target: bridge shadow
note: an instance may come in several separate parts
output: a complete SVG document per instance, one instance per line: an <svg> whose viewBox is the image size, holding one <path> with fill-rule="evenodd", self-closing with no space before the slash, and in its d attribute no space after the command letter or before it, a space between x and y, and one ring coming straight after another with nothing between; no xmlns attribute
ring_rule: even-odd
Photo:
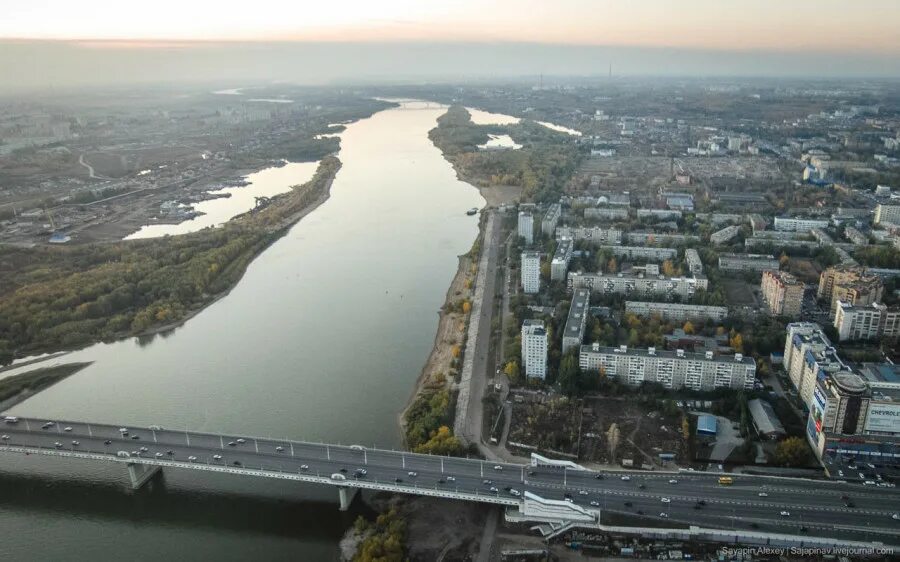
<svg viewBox="0 0 900 562"><path fill-rule="evenodd" d="M220 491L175 489L166 486L164 473L156 475L144 488L134 491L116 483L101 483L36 475L1 473L0 478L0 504L4 510L37 513L57 513L76 518L97 519L183 529L207 529L299 539L306 538L320 539L331 538L336 542L356 517L361 514L370 517L374 512L362 502L355 501L348 512L339 512L337 502L264 497ZM285 493L292 493L289 487Z"/></svg>

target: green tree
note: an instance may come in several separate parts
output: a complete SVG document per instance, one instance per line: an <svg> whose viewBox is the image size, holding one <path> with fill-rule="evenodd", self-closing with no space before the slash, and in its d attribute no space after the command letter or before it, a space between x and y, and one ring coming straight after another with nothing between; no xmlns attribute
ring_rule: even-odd
<svg viewBox="0 0 900 562"><path fill-rule="evenodd" d="M576 354L576 350L571 350L565 354L560 362L558 382L561 391L568 396L573 396L578 394L581 389L581 374Z"/></svg>
<svg viewBox="0 0 900 562"><path fill-rule="evenodd" d="M805 441L798 437L788 437L777 444L774 456L775 462L780 465L791 467L801 467L807 465L810 459L810 453L809 448Z"/></svg>

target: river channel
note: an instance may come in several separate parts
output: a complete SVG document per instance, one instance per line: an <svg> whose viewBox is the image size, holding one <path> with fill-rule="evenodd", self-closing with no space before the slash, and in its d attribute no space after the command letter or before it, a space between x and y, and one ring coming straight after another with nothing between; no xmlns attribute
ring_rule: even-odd
<svg viewBox="0 0 900 562"><path fill-rule="evenodd" d="M418 102L407 102L350 125L341 135L340 169L328 200L256 259L232 292L171 333L93 346L47 362L95 361L90 367L13 408L11 413L46 418L143 425L395 447L400 443L396 417L406 401L433 343L438 311L457 266L457 256L469 250L477 233L477 219L465 211L485 204L476 190L460 180L426 135L446 108ZM336 560L338 541L357 513L339 513L335 490L288 482L171 470L149 488L130 493L124 468L118 464L4 455L0 461L0 552L6 560L260 560ZM309 171L301 167L296 178L286 174L285 185L300 184Z"/></svg>

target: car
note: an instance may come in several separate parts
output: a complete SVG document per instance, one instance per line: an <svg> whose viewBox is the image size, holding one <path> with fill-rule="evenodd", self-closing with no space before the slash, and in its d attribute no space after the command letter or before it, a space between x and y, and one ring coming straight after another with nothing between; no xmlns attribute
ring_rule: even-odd
<svg viewBox="0 0 900 562"><path fill-rule="evenodd" d="M140 437L136 434L132 435L131 434L131 439L134 440L138 440L139 438Z"/></svg>
<svg viewBox="0 0 900 562"><path fill-rule="evenodd" d="M417 477L417 472L413 471L410 471L406 474L410 477Z"/></svg>
<svg viewBox="0 0 900 562"><path fill-rule="evenodd" d="M585 490L579 490L578 493L580 495L588 495L588 492Z"/></svg>
<svg viewBox="0 0 900 562"><path fill-rule="evenodd" d="M598 480L602 480L604 477L603 475L598 473L594 477L594 479Z"/></svg>
<svg viewBox="0 0 900 562"><path fill-rule="evenodd" d="M699 501L698 499L696 503L702 506L705 506L707 502L705 500L701 499Z"/></svg>
<svg viewBox="0 0 900 562"><path fill-rule="evenodd" d="M148 448L146 446L142 446L141 448L140 446L140 451L143 452L148 452Z"/></svg>
<svg viewBox="0 0 900 562"><path fill-rule="evenodd" d="M275 449L278 452L282 452L284 451L284 447L282 446L276 446Z"/></svg>
<svg viewBox="0 0 900 562"><path fill-rule="evenodd" d="M446 479L449 482L454 482L456 481L455 477L451 476L447 476Z"/></svg>
<svg viewBox="0 0 900 562"><path fill-rule="evenodd" d="M160 431L164 429L161 426L157 425L151 425L147 428L150 429L152 431Z"/></svg>
<svg viewBox="0 0 900 562"><path fill-rule="evenodd" d="M854 508L856 507L853 501L846 501L845 503L844 501L844 506L848 508Z"/></svg>
<svg viewBox="0 0 900 562"><path fill-rule="evenodd" d="M8 440L10 439L9 435L5 435L4 433L0 439L5 440L3 441Z"/></svg>
<svg viewBox="0 0 900 562"><path fill-rule="evenodd" d="M874 464L870 463L866 463L867 466L872 469L876 468Z"/></svg>
<svg viewBox="0 0 900 562"><path fill-rule="evenodd" d="M338 473L334 473L331 475L331 479L341 481L347 480L344 474Z"/></svg>
<svg viewBox="0 0 900 562"><path fill-rule="evenodd" d="M57 448L62 448L62 446L63 446L61 442L55 442L54 445Z"/></svg>
<svg viewBox="0 0 900 562"><path fill-rule="evenodd" d="M842 478L844 477L844 474L843 470L838 470L838 476Z"/></svg>
<svg viewBox="0 0 900 562"><path fill-rule="evenodd" d="M895 520L900 520L900 513L895 513L890 517Z"/></svg>
<svg viewBox="0 0 900 562"><path fill-rule="evenodd" d="M110 440L105 440L104 442L105 446L106 444L107 446L112 444L112 441Z"/></svg>
<svg viewBox="0 0 900 562"><path fill-rule="evenodd" d="M590 503L590 505L594 507L598 507L600 505L598 501L592 500Z"/></svg>
<svg viewBox="0 0 900 562"><path fill-rule="evenodd" d="M785 517L789 517L790 515L791 514L787 511L781 511L780 514L780 516Z"/></svg>
<svg viewBox="0 0 900 562"><path fill-rule="evenodd" d="M228 446L233 447L235 447L237 442L231 441L229 443L228 441Z"/></svg>
<svg viewBox="0 0 900 562"><path fill-rule="evenodd" d="M663 512L660 512L659 516L664 518L668 518L669 517L667 513Z"/></svg>
<svg viewBox="0 0 900 562"><path fill-rule="evenodd" d="M621 476L621 480L624 481L630 481L630 476L626 475L622 475L624 476Z"/></svg>
<svg viewBox="0 0 900 562"><path fill-rule="evenodd" d="M863 485L867 486L871 486L877 484L873 481L871 480L867 480L863 482Z"/></svg>
<svg viewBox="0 0 900 562"><path fill-rule="evenodd" d="M493 486L491 486L489 491L493 493L498 493L499 491L499 489Z"/></svg>
<svg viewBox="0 0 900 562"><path fill-rule="evenodd" d="M309 470L309 466L305 464L304 464L300 466L300 470L306 471Z"/></svg>
<svg viewBox="0 0 900 562"><path fill-rule="evenodd" d="M53 422L47 422L42 425L42 429L47 429L53 426Z"/></svg>
<svg viewBox="0 0 900 562"><path fill-rule="evenodd" d="M518 490L514 489L512 489L508 492L512 495L516 497L522 496L521 495L521 494Z"/></svg>
<svg viewBox="0 0 900 562"><path fill-rule="evenodd" d="M678 483L677 479L670 479L669 482L669 484L676 484Z"/></svg>
<svg viewBox="0 0 900 562"><path fill-rule="evenodd" d="M623 504L627 507L632 507L633 505L634 504L630 501L627 501Z"/></svg>
<svg viewBox="0 0 900 562"><path fill-rule="evenodd" d="M394 479L395 483L401 483L403 482L402 478L398 478L400 477Z"/></svg>
<svg viewBox="0 0 900 562"><path fill-rule="evenodd" d="M174 456L175 454L173 450L168 450L167 449L166 454L170 456Z"/></svg>
<svg viewBox="0 0 900 562"><path fill-rule="evenodd" d="M123 427L119 429L119 432L123 435L128 435L129 431L127 428Z"/></svg>
<svg viewBox="0 0 900 562"><path fill-rule="evenodd" d="M217 454L212 456L213 460L222 460L222 456Z"/></svg>
<svg viewBox="0 0 900 562"><path fill-rule="evenodd" d="M758 497L768 497L768 494L765 492L759 492L758 495Z"/></svg>
<svg viewBox="0 0 900 562"><path fill-rule="evenodd" d="M359 476L366 476L367 474L367 470L362 468L358 468L357 470L356 468L355 474Z"/></svg>
<svg viewBox="0 0 900 562"><path fill-rule="evenodd" d="M64 429L65 432L70 432L72 431L72 427L68 426L67 425Z"/></svg>
<svg viewBox="0 0 900 562"><path fill-rule="evenodd" d="M345 474L348 472L347 468L343 467L338 471Z"/></svg>
<svg viewBox="0 0 900 562"><path fill-rule="evenodd" d="M161 458L165 455L161 452L156 452L155 455L156 458Z"/></svg>
<svg viewBox="0 0 900 562"><path fill-rule="evenodd" d="M140 451L132 451L131 454L132 457L138 457L141 455Z"/></svg>
<svg viewBox="0 0 900 562"><path fill-rule="evenodd" d="M490 480L486 479L484 481L483 479L483 484L486 485L491 485L494 483Z"/></svg>
<svg viewBox="0 0 900 562"><path fill-rule="evenodd" d="M72 446L79 446L80 444L80 442L76 440L73 440L72 442Z"/></svg>
<svg viewBox="0 0 900 562"><path fill-rule="evenodd" d="M568 497L566 498L564 498L564 500L565 502L574 503L574 500L572 498Z"/></svg>
<svg viewBox="0 0 900 562"><path fill-rule="evenodd" d="M665 497L664 497L662 498L661 499L662 503L671 503L671 500L669 498Z"/></svg>
<svg viewBox="0 0 900 562"><path fill-rule="evenodd" d="M121 450L116 453L116 455L117 457L122 458L126 458L130 457L130 454L126 451L121 451Z"/></svg>
<svg viewBox="0 0 900 562"><path fill-rule="evenodd" d="M507 486L503 488L505 490L503 491L509 492L512 488L511 486ZM571 498L571 495L567 493L563 495L565 496L563 497L570 498Z"/></svg>
<svg viewBox="0 0 900 562"><path fill-rule="evenodd" d="M246 442L245 439L241 438L239 438L235 441L239 444L242 444Z"/></svg>
<svg viewBox="0 0 900 562"><path fill-rule="evenodd" d="M197 461L197 457L195 456L189 456L188 459L190 462L194 462Z"/></svg>
<svg viewBox="0 0 900 562"><path fill-rule="evenodd" d="M759 527L757 523L753 522L751 522L750 525L750 527L755 529Z"/></svg>
<svg viewBox="0 0 900 562"><path fill-rule="evenodd" d="M860 479L863 480L865 479L865 476L863 472L859 472L858 474Z"/></svg>
<svg viewBox="0 0 900 562"><path fill-rule="evenodd" d="M354 450L365 450L365 447L364 447L360 445L351 445L350 448Z"/></svg>
<svg viewBox="0 0 900 562"><path fill-rule="evenodd" d="M5 416L4 418L4 422L8 424L15 424L19 421L17 417L15 416Z"/></svg>
<svg viewBox="0 0 900 562"><path fill-rule="evenodd" d="M493 468L493 470L498 471L502 471L503 469L504 468L500 465L494 465Z"/></svg>
<svg viewBox="0 0 900 562"><path fill-rule="evenodd" d="M233 465L238 467L242 466L242 464L241 462L236 460L237 461L233 461Z"/></svg>

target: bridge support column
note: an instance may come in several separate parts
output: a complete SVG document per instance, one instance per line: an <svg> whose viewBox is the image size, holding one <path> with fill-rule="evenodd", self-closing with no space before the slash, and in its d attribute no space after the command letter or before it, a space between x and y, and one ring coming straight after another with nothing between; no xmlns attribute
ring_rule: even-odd
<svg viewBox="0 0 900 562"><path fill-rule="evenodd" d="M359 489L358 488L338 487L340 506L340 511L348 511L353 500L358 493Z"/></svg>
<svg viewBox="0 0 900 562"><path fill-rule="evenodd" d="M128 473L130 478L132 489L136 490L143 486L148 481L163 468L161 466L130 463L127 464Z"/></svg>

